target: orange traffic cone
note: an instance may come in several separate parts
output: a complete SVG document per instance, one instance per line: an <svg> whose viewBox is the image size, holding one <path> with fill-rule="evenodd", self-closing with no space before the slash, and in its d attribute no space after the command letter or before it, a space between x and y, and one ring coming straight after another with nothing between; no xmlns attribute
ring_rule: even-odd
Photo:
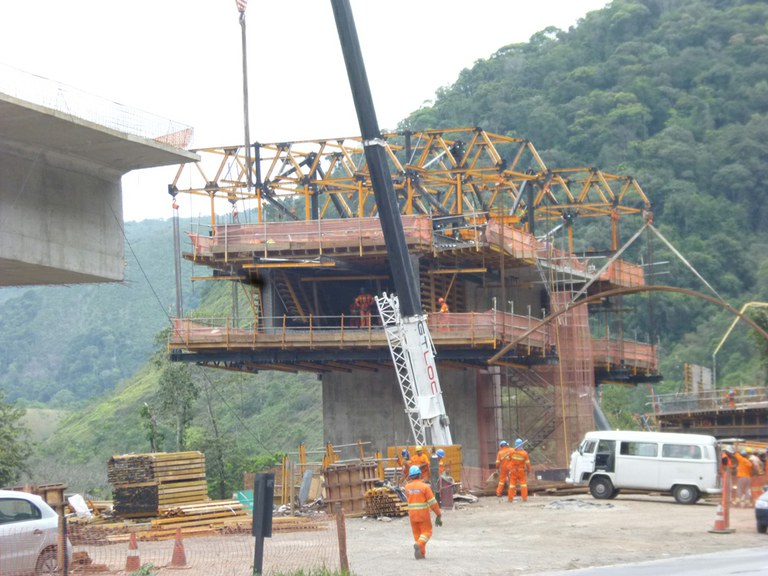
<svg viewBox="0 0 768 576"><path fill-rule="evenodd" d="M170 567L175 568L183 568L187 566L186 556L181 533L181 529L177 527L174 546Z"/></svg>
<svg viewBox="0 0 768 576"><path fill-rule="evenodd" d="M709 530L710 533L731 533L735 530L729 528L724 515L723 508L722 504L718 504L715 521L713 529Z"/></svg>
<svg viewBox="0 0 768 576"><path fill-rule="evenodd" d="M141 566L137 543L135 533L131 531L128 549L128 554L126 559L125 570L127 572L133 572L139 570Z"/></svg>

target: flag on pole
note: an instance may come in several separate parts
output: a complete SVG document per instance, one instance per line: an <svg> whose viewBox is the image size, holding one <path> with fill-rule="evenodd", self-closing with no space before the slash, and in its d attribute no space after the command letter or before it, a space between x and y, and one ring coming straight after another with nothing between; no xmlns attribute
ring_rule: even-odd
<svg viewBox="0 0 768 576"><path fill-rule="evenodd" d="M247 0L235 0L236 2L237 8L239 12L244 13L246 9L247 5Z"/></svg>

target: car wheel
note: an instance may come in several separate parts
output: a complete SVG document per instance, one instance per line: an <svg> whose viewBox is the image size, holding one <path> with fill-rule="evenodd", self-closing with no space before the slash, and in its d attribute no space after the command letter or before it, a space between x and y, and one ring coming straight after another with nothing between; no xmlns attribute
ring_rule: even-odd
<svg viewBox="0 0 768 576"><path fill-rule="evenodd" d="M676 501L681 504L695 504L699 498L699 494L698 490L695 486L683 485L679 485L674 488L673 494Z"/></svg>
<svg viewBox="0 0 768 576"><path fill-rule="evenodd" d="M765 534L766 533L768 528L768 524L763 524L757 523L757 532L763 534Z"/></svg>
<svg viewBox="0 0 768 576"><path fill-rule="evenodd" d="M615 490L609 478L602 476L600 476L592 479L589 486L591 495L597 499L609 499L613 497Z"/></svg>
<svg viewBox="0 0 768 576"><path fill-rule="evenodd" d="M620 494L620 490L618 489L614 489L612 494L610 497L610 499L614 499L615 498Z"/></svg>
<svg viewBox="0 0 768 576"><path fill-rule="evenodd" d="M39 555L35 568L35 576L53 576L57 574L57 555L55 550L45 550Z"/></svg>

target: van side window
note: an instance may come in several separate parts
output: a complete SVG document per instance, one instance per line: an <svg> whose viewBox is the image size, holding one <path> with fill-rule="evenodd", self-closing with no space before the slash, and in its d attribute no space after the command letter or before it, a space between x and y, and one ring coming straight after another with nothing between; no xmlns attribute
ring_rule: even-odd
<svg viewBox="0 0 768 576"><path fill-rule="evenodd" d="M665 444L662 450L662 457L669 458L698 459L702 459L701 446L687 445Z"/></svg>
<svg viewBox="0 0 768 576"><path fill-rule="evenodd" d="M621 442L620 453L622 455L652 457L656 457L658 453L658 443L642 442L629 442Z"/></svg>

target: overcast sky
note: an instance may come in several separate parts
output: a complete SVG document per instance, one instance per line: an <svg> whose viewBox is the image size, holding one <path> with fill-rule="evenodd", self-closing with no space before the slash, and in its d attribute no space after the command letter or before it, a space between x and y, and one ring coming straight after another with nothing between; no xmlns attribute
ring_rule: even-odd
<svg viewBox="0 0 768 576"><path fill-rule="evenodd" d="M243 127L241 36L235 0L7 0L0 2L0 63L194 127L193 147L242 145ZM536 32L550 25L567 30L588 12L604 7L610 0L351 0L380 128L393 129L398 121L434 97L436 89L454 83L460 71L508 44L526 41ZM246 11L251 139L262 143L358 135L359 131L329 0L250 0ZM124 219L165 218L172 216L167 187L175 172L174 168L135 171L123 177ZM180 200L182 216L198 216L197 208Z"/></svg>

